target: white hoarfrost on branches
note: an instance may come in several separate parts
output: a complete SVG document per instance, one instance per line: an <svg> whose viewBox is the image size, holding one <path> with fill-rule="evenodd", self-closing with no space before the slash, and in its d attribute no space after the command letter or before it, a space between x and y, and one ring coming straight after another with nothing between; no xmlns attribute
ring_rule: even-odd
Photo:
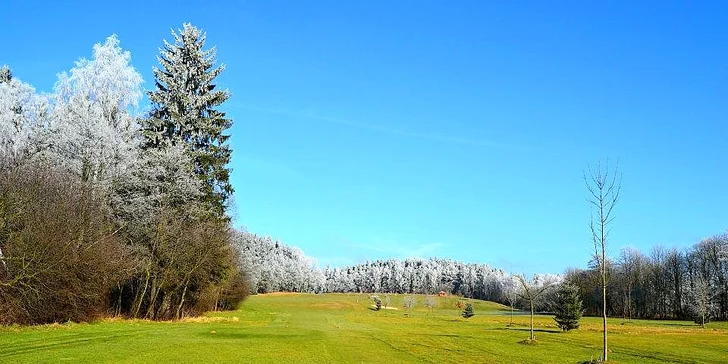
<svg viewBox="0 0 728 364"><path fill-rule="evenodd" d="M56 84L49 130L45 137L47 148L46 156L55 164L63 166L80 177L85 182L93 182L102 186L108 186L109 182L125 172L132 162L138 142L134 140L138 127L134 117L142 96L142 76L132 67L130 53L121 49L117 37L113 34L102 44L96 44L93 48L93 59L89 60L83 59L79 60L69 74L61 73Z"/></svg>
<svg viewBox="0 0 728 364"><path fill-rule="evenodd" d="M252 291L256 293L262 293L282 291L297 292L322 292L324 284L324 276L322 272L317 266L315 260L305 255L299 249L291 247L267 237L259 236L245 232L238 232L235 237L235 244L241 253L242 265L247 268Z"/></svg>
<svg viewBox="0 0 728 364"><path fill-rule="evenodd" d="M195 214L200 206L196 202L201 193L202 182L195 177L192 162L182 145L171 145L164 148L144 150L139 152L139 156L135 160L135 164L123 178L119 180L111 196L112 203L117 217L120 221L133 222L137 228L147 227L155 221L165 209L182 208L187 215Z"/></svg>
<svg viewBox="0 0 728 364"><path fill-rule="evenodd" d="M12 158L26 156L34 149L33 142L40 129L45 126L48 104L45 97L36 94L33 87L15 78L11 78L4 82L0 82L0 156Z"/></svg>
<svg viewBox="0 0 728 364"><path fill-rule="evenodd" d="M154 148L169 144L184 143L194 162L196 175L205 183L203 200L211 206L219 217L224 216L234 189L229 181L231 152L228 132L233 123L220 108L230 96L228 90L216 90L215 78L224 70L224 65L216 65L215 47L205 50L206 33L189 24L184 24L183 29L178 32L172 32L174 43L165 42L158 58L161 67L154 70L156 88L148 93L152 106L150 117L142 120L142 127L145 147Z"/></svg>

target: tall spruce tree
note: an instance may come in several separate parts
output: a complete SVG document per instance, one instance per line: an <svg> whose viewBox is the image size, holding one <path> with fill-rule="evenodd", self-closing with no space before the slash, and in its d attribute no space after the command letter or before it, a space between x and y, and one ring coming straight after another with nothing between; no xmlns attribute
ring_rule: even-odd
<svg viewBox="0 0 728 364"><path fill-rule="evenodd" d="M554 307L555 315L554 319L559 327L564 331L570 331L570 330L579 328L579 321L582 315L582 303L578 294L578 287L567 284L560 284L556 297L557 299Z"/></svg>
<svg viewBox="0 0 728 364"><path fill-rule="evenodd" d="M179 33L172 31L174 43L165 42L158 58L162 68L154 68L156 89L148 93L153 106L152 112L147 119L142 121L142 127L146 148L161 148L171 144L184 143L193 162L196 175L204 182L202 200L218 217L224 217L228 201L233 189L229 181L230 170L227 166L231 157L231 149L227 142L230 136L224 133L233 123L225 117L225 113L215 109L231 97L227 90L215 90L216 86L213 81L224 69L224 65L216 65L216 48L204 49L206 34L191 24L185 23Z"/></svg>

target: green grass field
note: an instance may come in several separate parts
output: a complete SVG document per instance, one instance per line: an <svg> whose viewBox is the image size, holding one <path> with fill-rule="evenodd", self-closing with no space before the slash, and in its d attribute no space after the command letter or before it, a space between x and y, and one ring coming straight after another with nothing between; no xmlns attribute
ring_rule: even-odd
<svg viewBox="0 0 728 364"><path fill-rule="evenodd" d="M209 313L206 317L175 322L108 320L90 324L68 324L21 328L12 327L0 328L0 362L16 363L33 362L180 362L343 363L391 363L414 362L451 363L575 363L599 356L601 339L599 318L584 318L580 329L566 333L559 332L550 316L538 316L536 320L538 345L526 345L519 343L528 337L528 315L519 314L514 317L514 326L508 327L510 316L506 307L493 303L473 300L476 316L467 320L460 318L455 297L437 298L438 306L431 312L423 306L423 297L419 295L417 306L407 318L401 306L402 296L392 296L392 305L400 309L370 310L371 300L364 294L273 294L250 297L238 311ZM610 323L611 363L728 363L728 323L712 323L704 330L689 322L612 319Z"/></svg>

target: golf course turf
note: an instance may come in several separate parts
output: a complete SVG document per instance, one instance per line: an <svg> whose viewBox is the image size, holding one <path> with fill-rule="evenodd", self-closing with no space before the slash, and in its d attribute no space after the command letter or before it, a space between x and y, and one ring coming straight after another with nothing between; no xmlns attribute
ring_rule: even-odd
<svg viewBox="0 0 728 364"><path fill-rule="evenodd" d="M407 362L452 363L577 363L597 358L601 351L601 318L583 317L580 329L569 332L559 331L550 315L536 316L536 343L527 345L529 316L518 311L513 317L513 326L509 308L496 303L472 300L476 315L468 319L461 318L456 297L435 297L437 305L431 309L424 306L425 296L416 296L417 304L408 314L402 306L403 295L390 295L391 306L375 312L369 294L269 294L249 297L237 311L212 312L203 317L171 322L154 322L142 320L107 319L87 324L60 324L31 327L0 327L0 362L16 363L37 362L160 362L331 363L403 363ZM609 320L610 363L719 363L728 361L728 323L710 323L705 330L688 321L615 320Z"/></svg>

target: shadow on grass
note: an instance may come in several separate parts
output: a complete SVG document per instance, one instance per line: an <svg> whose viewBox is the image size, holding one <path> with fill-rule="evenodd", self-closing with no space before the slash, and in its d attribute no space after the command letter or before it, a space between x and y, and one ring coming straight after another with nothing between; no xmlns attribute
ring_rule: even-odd
<svg viewBox="0 0 728 364"><path fill-rule="evenodd" d="M662 324L662 326L679 327L686 327L690 328L695 327L699 328L701 326L693 323L689 323L685 322L687 323L670 323Z"/></svg>
<svg viewBox="0 0 728 364"><path fill-rule="evenodd" d="M514 331L529 332L531 331L529 327L521 327L509 326L511 327L499 328L497 329L500 330L509 330ZM562 331L558 329L550 329L538 328L534 328L533 330L534 332L551 333L561 333Z"/></svg>

